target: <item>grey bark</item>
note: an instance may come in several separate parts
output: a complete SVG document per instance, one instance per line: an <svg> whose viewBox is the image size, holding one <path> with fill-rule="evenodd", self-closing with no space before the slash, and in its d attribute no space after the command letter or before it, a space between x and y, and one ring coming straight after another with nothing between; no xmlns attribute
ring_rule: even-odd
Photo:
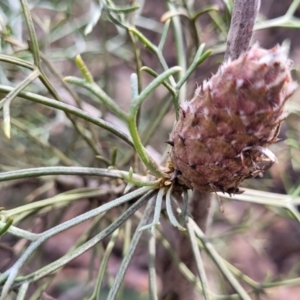
<svg viewBox="0 0 300 300"><path fill-rule="evenodd" d="M230 28L227 39L227 46L225 54L225 60L232 59L237 59L241 53L245 52L249 47L253 31L254 24L255 22L260 5L260 0L235 0L234 7L232 15Z"/></svg>

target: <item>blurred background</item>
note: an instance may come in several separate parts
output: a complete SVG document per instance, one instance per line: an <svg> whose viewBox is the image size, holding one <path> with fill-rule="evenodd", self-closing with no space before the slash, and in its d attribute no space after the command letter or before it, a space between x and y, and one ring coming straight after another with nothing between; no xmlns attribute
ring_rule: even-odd
<svg viewBox="0 0 300 300"><path fill-rule="evenodd" d="M137 68L135 57L139 54L142 65L161 73L163 68L152 52L123 29L114 25L108 18L97 0L30 1L30 5L46 72L57 92L65 103L78 106L93 116L100 117L126 131L125 125L111 113L87 90L72 85L66 86L62 79L66 76L82 76L75 63L75 56L80 54L99 86L127 112L131 97L130 76ZM11 139L7 138L0 129L0 172L33 167L63 165L67 166L108 167L113 152L117 149L116 168L127 170L132 166L141 173L145 172L128 146L107 132L76 118L72 122L64 112L18 98L11 105ZM260 282L300 277L300 226L283 210L231 200L223 200L223 214L216 203L214 207L214 217L208 235L220 254L253 280ZM82 213L122 194L125 186L122 181L59 175L37 178L29 178L0 183L0 206L9 209L80 188L100 188L103 194L73 201L67 205L55 206L29 212L15 218L15 224L34 232L40 232ZM222 62L230 19L228 5L231 1L184 1L177 1L184 32L184 46L189 65L200 43L205 43L207 49L214 49L213 54L192 74L187 83L186 98L190 100L196 86L214 73ZM299 94L298 90L288 104L289 115L281 129L280 140L272 149L279 161L261 178L252 179L243 183L243 187L283 194L300 195ZM30 299L54 299L65 300L88 299L87 295L91 293L101 258L107 243L105 241L71 262L54 276L30 286ZM175 119L170 94L164 87L159 87L145 102L140 113L140 131L147 149L158 162L168 155L166 144ZM21 272L27 274L61 257L82 237L90 237L104 228L122 211L118 207L97 222L88 221L53 237L43 245L35 256ZM0 5L0 53L32 61L32 56L28 48L28 34L19 0L1 0ZM166 2L158 0L138 1L140 10L125 15L152 43L157 44L163 31L163 20L168 17ZM300 50L299 29L273 27L256 31L252 39L263 47L269 48L285 42L290 44L290 56L294 63L293 74L295 81L299 80ZM140 245L125 277L123 299L148 299L147 255L145 239ZM0 241L0 273L10 267L27 244L24 240L5 234ZM0 60L0 81L2 85L15 86L29 74L28 70ZM258 22L283 16L293 1L262 0ZM121 235L110 258L101 299L106 299L106 293L122 259L125 237ZM300 284L274 287L265 294L252 299L299 299ZM233 292L207 257L205 261L211 288L226 293ZM169 30L163 54L169 67L177 65L177 55L173 32ZM35 80L26 90L52 98L49 92L39 80ZM194 28L184 15L186 11L200 11L210 7L209 13L204 13L196 20ZM143 88L154 78L144 71L141 84ZM126 0L113 2L120 7L136 4ZM84 134L79 134L74 122L83 128ZM300 6L294 16L300 18ZM156 121L162 111L162 117ZM1 100L5 95L0 93Z"/></svg>

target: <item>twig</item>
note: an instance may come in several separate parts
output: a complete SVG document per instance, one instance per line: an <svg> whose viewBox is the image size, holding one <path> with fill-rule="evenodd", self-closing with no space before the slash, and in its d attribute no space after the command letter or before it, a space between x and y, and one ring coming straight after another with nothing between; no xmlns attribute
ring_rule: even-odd
<svg viewBox="0 0 300 300"><path fill-rule="evenodd" d="M253 31L254 24L256 19L260 4L260 0L235 0L234 7L232 15L230 28L227 39L227 46L225 54L225 60L232 59L237 59L240 55L242 53L248 49L252 35Z"/></svg>

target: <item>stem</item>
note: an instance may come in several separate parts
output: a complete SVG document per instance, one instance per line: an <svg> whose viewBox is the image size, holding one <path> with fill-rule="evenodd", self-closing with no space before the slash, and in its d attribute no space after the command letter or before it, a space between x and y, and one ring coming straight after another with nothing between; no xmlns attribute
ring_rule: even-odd
<svg viewBox="0 0 300 300"><path fill-rule="evenodd" d="M250 296L233 275L224 263L213 246L207 239L203 232L192 219L189 219L189 222L191 222L191 225L194 231L203 244L206 251L211 257L219 269L228 281L239 295L242 300L251 300Z"/></svg>
<svg viewBox="0 0 300 300"><path fill-rule="evenodd" d="M121 132L120 129L109 123L101 119L92 116L82 110L70 105L42 96L30 92L26 92L22 91L18 96L37 103L40 103L53 108L59 109L66 112L81 118L92 123L109 131L120 138L128 144L133 146L131 139L126 134ZM8 86L0 85L0 92L8 93L14 89Z"/></svg>
<svg viewBox="0 0 300 300"><path fill-rule="evenodd" d="M155 78L159 76L159 74L150 68L145 66L143 67L142 67L140 71L145 71ZM176 92L174 88L173 90L173 88L168 82L164 81L162 83L168 90L172 95L174 97L176 97Z"/></svg>
<svg viewBox="0 0 300 300"><path fill-rule="evenodd" d="M178 82L176 86L176 90L179 90L184 83L186 82L189 77L202 62L206 60L206 59L212 52L212 50L209 50L204 53L203 52L205 45L206 44L202 44L197 51L193 61L190 66L186 72L181 78Z"/></svg>
<svg viewBox="0 0 300 300"><path fill-rule="evenodd" d="M31 15L29 7L27 0L20 0L25 19L28 30L28 31L30 38L30 48L32 52L34 61L34 65L40 70L41 68L38 42L34 27L33 21Z"/></svg>
<svg viewBox="0 0 300 300"><path fill-rule="evenodd" d="M88 198L101 196L105 194L105 193L106 192L101 189L95 189L97 190L93 190L81 193L74 190L74 193L63 194L59 194L49 198L42 200L22 205L12 209L2 211L2 214L6 217L10 217L15 216L31 211L36 211L42 208L52 206L54 209L56 205L57 206L66 205L72 201L74 201Z"/></svg>
<svg viewBox="0 0 300 300"><path fill-rule="evenodd" d="M77 122L73 120L75 118L70 118L71 121L75 128L82 137L86 142L92 149L94 151L95 155L99 155L99 151L97 146L99 143L97 133L95 129L91 123L90 122L86 122L86 126L88 127L90 131L92 136L90 138L89 136L81 126L79 126L78 122ZM73 89L71 89L70 85L65 82L62 75L55 67L47 57L47 56L40 52L40 56L42 60L45 64L51 73L60 81L62 85L69 93L72 96L78 107L78 108L82 109L81 101L79 97ZM71 117L66 114L67 118Z"/></svg>
<svg viewBox="0 0 300 300"><path fill-rule="evenodd" d="M169 69L161 74L156 78L139 94L138 93L137 75L132 73L131 79L132 91L132 95L133 99L130 107L130 111L128 123L128 127L132 138L135 149L139 156L142 161L151 173L156 176L160 178L164 178L167 176L159 170L156 164L148 154L145 149L143 145L138 131L137 124L137 116L139 109L141 105L148 95L166 79L173 74L181 70L181 67L174 67Z"/></svg>
<svg viewBox="0 0 300 300"><path fill-rule="evenodd" d="M187 65L186 58L186 53L184 45L185 45L183 37L182 26L180 22L180 17L178 16L173 16L172 18L172 22L174 31L175 43L176 47L177 59L178 64L182 69L179 75L180 79L186 72ZM175 108L177 108L180 103L185 99L186 95L186 85L182 84L180 89L178 93L177 103ZM167 3L171 13L176 12L176 8L173 3L168 1Z"/></svg>
<svg viewBox="0 0 300 300"><path fill-rule="evenodd" d="M123 258L114 282L111 288L107 297L107 300L114 300L120 287L124 277L127 269L135 251L138 243L140 239L143 232L138 229L142 228L147 223L150 216L154 208L154 201L152 198L152 201L149 201L139 224L133 236L128 250L126 254ZM148 196L149 197L150 193Z"/></svg>
<svg viewBox="0 0 300 300"><path fill-rule="evenodd" d="M149 231L148 234L149 241L148 242L148 265L149 271L148 269L149 284L150 300L158 300L157 283L156 270L155 266L156 250L156 239L153 234Z"/></svg>
<svg viewBox="0 0 300 300"><path fill-rule="evenodd" d="M94 291L92 295L89 299L90 300L95 300L93 299L100 300L100 295L102 283L105 273L107 266L108 261L111 253L116 242L119 234L119 228L117 228L113 233L109 242L107 246L104 254L101 260L101 266L100 266L96 282Z"/></svg>
<svg viewBox="0 0 300 300"><path fill-rule="evenodd" d="M130 30L133 34L139 38L142 43L154 53L157 57L164 70L168 70L169 68L163 55L160 48L159 48L148 40L144 35L135 28L130 27L130 28L127 29ZM173 76L170 76L170 79L169 79L172 86L175 86L176 84L175 80L174 80ZM164 38L164 36L161 37Z"/></svg>
<svg viewBox="0 0 300 300"><path fill-rule="evenodd" d="M98 168L78 167L73 167L56 166L52 167L31 168L27 169L4 172L0 173L0 182L9 180L25 178L34 177L53 175L77 175L84 176L82 175L91 176L102 176L116 178L122 178L123 175L127 175L128 172L115 170L111 170Z"/></svg>
<svg viewBox="0 0 300 300"><path fill-rule="evenodd" d="M133 100L130 109L130 116L132 117L136 117L136 115L140 106L147 96L157 87L166 79L172 75L182 70L180 67L176 66L165 71L156 78Z"/></svg>
<svg viewBox="0 0 300 300"><path fill-rule="evenodd" d="M181 231L185 231L186 229L182 226L180 224L177 220L173 212L172 205L172 200L171 195L173 186L171 186L168 190L166 196L166 208L168 217L170 221L173 226L178 228Z"/></svg>
<svg viewBox="0 0 300 300"><path fill-rule="evenodd" d="M31 63L22 59L10 56L4 54L0 54L0 61L1 61L15 65L16 65L32 70L36 69L35 68L35 66Z"/></svg>
<svg viewBox="0 0 300 300"><path fill-rule="evenodd" d="M193 252L196 263L197 271L202 285L204 300L210 300L212 299L210 295L207 280L206 275L198 245L197 244L195 233L192 225L190 221L190 219L187 223L187 228Z"/></svg>
<svg viewBox="0 0 300 300"><path fill-rule="evenodd" d="M5 98L0 101L0 109L3 107L4 130L5 135L9 138L10 138L10 107L11 101L17 97L19 93L23 90L33 81L37 78L40 74L39 70L35 69L27 78L20 83L12 90L5 96Z"/></svg>
<svg viewBox="0 0 300 300"><path fill-rule="evenodd" d="M294 0L290 6L288 10L285 15L285 16L292 17L297 9L300 3L300 0Z"/></svg>
<svg viewBox="0 0 300 300"><path fill-rule="evenodd" d="M88 241L72 251L69 252L65 255L56 261L37 271L23 278L29 281L34 282L58 269L85 252L94 246L106 237L115 231L139 209L155 192L154 190L150 190L144 194L141 198L132 205L121 215L111 224L103 230L98 234Z"/></svg>
<svg viewBox="0 0 300 300"><path fill-rule="evenodd" d="M24 300L29 286L29 282L27 281L25 281L21 286L18 293L16 300Z"/></svg>
<svg viewBox="0 0 300 300"><path fill-rule="evenodd" d="M159 220L161 212L162 203L165 192L165 188L160 188L156 198L155 205L154 215L152 223L146 225L141 228L140 229L140 230L151 229L151 232L153 236L155 233L155 227L160 224Z"/></svg>
<svg viewBox="0 0 300 300"><path fill-rule="evenodd" d="M234 5L230 28L227 39L227 48L225 54L225 60L232 59L237 59L240 55L248 49L252 35L255 21L256 19L259 7L259 0L246 0L248 1L240 0L235 0Z"/></svg>

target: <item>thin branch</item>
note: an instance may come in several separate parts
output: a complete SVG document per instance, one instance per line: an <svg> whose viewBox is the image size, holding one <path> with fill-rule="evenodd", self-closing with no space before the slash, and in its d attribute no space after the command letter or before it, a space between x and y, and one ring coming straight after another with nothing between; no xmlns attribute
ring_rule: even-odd
<svg viewBox="0 0 300 300"><path fill-rule="evenodd" d="M252 35L255 21L256 19L260 4L260 0L235 0L234 5L230 28L227 39L227 48L225 54L225 60L232 59L237 59L240 55L242 53L248 49Z"/></svg>

